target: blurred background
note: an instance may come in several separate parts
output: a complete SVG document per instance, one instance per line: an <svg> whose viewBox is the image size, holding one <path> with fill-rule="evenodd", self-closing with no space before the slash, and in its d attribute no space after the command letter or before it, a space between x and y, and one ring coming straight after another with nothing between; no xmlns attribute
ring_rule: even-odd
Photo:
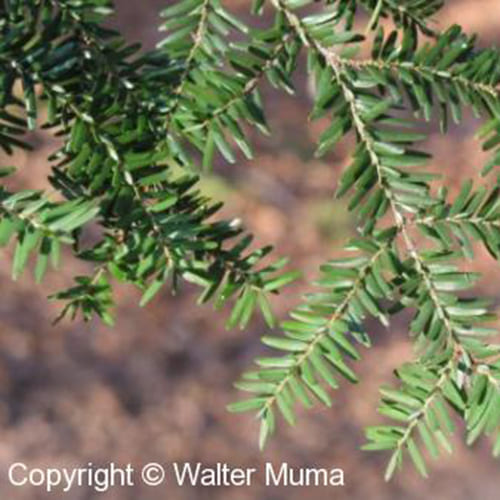
<svg viewBox="0 0 500 500"><path fill-rule="evenodd" d="M50 274L43 286L36 286L28 273L15 284L10 279L10 254L0 264L1 299L0 304L0 490L2 498L17 500L40 500L48 498L130 500L184 500L211 499L251 500L340 499L499 499L499 464L490 457L490 443L483 440L471 450L462 445L462 428L457 429L454 454L432 463L430 479L422 480L409 465L389 485L382 481L386 456L359 451L365 425L383 421L376 413L379 384L392 382L392 369L411 356L406 327L408 317L399 317L388 331L368 324L375 345L357 368L363 382L356 387L344 385L336 394L334 406L302 414L296 429L283 424L263 454L257 449L257 422L249 415L229 415L224 406L240 396L231 385L263 349L258 338L267 330L256 320L247 331L225 331L225 315L194 304L194 290L187 287L175 298L166 290L145 309L138 308L138 294L129 286L116 289L117 323L112 330L97 323L66 322L52 326L60 306L46 302L46 295L71 283L72 275L85 269L67 257L60 272ZM313 157L314 142L325 123L307 123L305 118L312 102L303 69L296 74L297 97L290 97L263 86L270 123L274 132L270 139L251 132L256 146L256 159L249 164L242 157L236 165L216 164L212 177L203 179L204 188L216 198L226 201L223 216L240 216L256 237L256 244L273 243L278 254L290 256L293 268L303 269L307 281L314 278L318 264L331 257L354 230L354 220L332 196L340 172L348 160L350 144L341 144L334 153L320 162ZM31 467L70 467L113 462L137 466L149 462L226 462L232 466L263 468L265 461L295 466L338 467L345 469L345 488L267 488L257 479L250 488L181 488L171 485L153 489L140 486L98 494L86 489L76 489L65 495L27 488L14 490L5 478L8 467L19 460ZM485 160L473 135L477 123L470 117L446 139L433 133L428 146L435 154L434 167L446 173L454 189L465 176L475 176ZM467 32L479 32L481 46L500 43L500 4L494 0L450 0L438 19L441 29L459 22ZM157 13L172 0L116 1L117 15L113 23L129 37L151 48L159 38ZM1 163L19 165L18 187L43 187L48 167L46 158L56 145L48 136L37 133L30 138L36 149L34 153L17 153L14 159L0 158ZM475 267L488 274L480 289L498 301L499 265L479 249ZM275 311L282 319L307 288L303 281L275 300ZM248 0L231 0L224 3L244 14L248 9Z"/></svg>

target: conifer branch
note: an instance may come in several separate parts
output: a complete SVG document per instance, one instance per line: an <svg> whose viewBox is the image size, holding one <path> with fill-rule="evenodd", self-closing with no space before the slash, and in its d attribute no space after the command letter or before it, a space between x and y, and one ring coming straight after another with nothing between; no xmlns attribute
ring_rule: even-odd
<svg viewBox="0 0 500 500"><path fill-rule="evenodd" d="M476 92L488 95L494 98L499 96L500 90L499 86L476 81L461 74L456 74L452 71L446 70L440 70L435 67L426 65L421 63L417 64L410 61L388 61L380 59L352 59L339 57L339 63L343 66L357 70L368 68L380 70L388 70L397 78L403 71L409 71L426 80L439 80L461 85Z"/></svg>
<svg viewBox="0 0 500 500"><path fill-rule="evenodd" d="M360 236L348 242L345 258L330 260L320 267L319 292L308 294L281 325L282 334L264 336L262 342L279 353L257 359L255 369L244 374L237 386L251 396L230 406L231 411L257 411L262 447L275 429L277 412L293 425L296 403L332 405L329 389L337 389L339 376L356 383L357 378L347 359L360 360L356 343L369 348L371 341L363 326L370 317L388 326L390 316L402 310L414 310L408 330L415 347L415 360L396 370L399 388L382 387L381 414L396 422L367 428L367 449L391 451L386 479L409 457L420 474L427 475L424 450L436 457L440 446L450 451L451 410L466 423L468 445L484 434L493 438L493 455L500 456L500 345L489 340L499 333L486 325L495 319L488 300L467 294L480 275L461 271L456 260L473 257L476 240L500 261L500 182L480 186L466 180L457 195L450 198L438 175L417 168L426 166L430 155L420 149L425 138L416 125L437 118L444 134L450 117L459 124L464 108L487 120L476 135L493 154L481 173L486 174L500 164L500 51L480 48L458 25L440 32L431 28L432 18L443 4L443 0L326 0L326 8L305 10L314 0L269 0L275 14L271 28L250 29L217 0L175 0L162 13L165 38L153 51L141 54L139 44L128 45L121 35L101 24L112 11L110 0L71 2L29 0L0 2L0 148L9 153L30 147L22 136L42 125L59 137L64 146L48 159L54 163L49 179L57 198L40 191L11 192L0 187L0 247L14 240L12 271L15 279L25 270L31 257L36 258L35 277L40 282L50 264L57 266L62 244L76 257L92 264L88 275L77 276L72 287L50 297L65 303L59 318L81 314L86 321L96 316L112 325L113 279L140 287L144 306L170 281L175 292L181 279L201 287L200 303L211 301L217 309L234 298L227 326L244 328L258 309L270 329L275 325L269 298L297 277L296 272L284 272L285 258L264 264L271 247L250 250L252 237L242 231L238 220L215 220L219 205L196 189L197 176L176 173L197 166L193 149L202 156L203 169L210 169L218 152L229 162L236 162L235 145L249 160L253 154L246 124L268 134L265 109L258 88L264 77L274 87L294 94L293 76L303 51L315 89L310 119L330 118L318 141L316 155L328 154L347 133L357 137L352 159L339 178L336 197L349 193L348 210L356 212ZM85 225L97 224L97 241L89 248L81 244ZM367 11L370 17L364 35L356 31L358 11ZM359 43L371 43L371 56L357 59ZM254 0L253 13L261 14L266 0ZM47 103L47 121L37 110ZM13 174L10 168L0 170L0 178ZM381 20L390 18L389 32Z"/></svg>
<svg viewBox="0 0 500 500"><path fill-rule="evenodd" d="M165 131L167 136L172 119L180 105L180 101L198 51L203 43L204 41L204 33L207 28L208 17L211 7L211 0L203 0L199 8L199 20L193 34L193 42L185 60L183 63L185 67L179 78L179 83L172 92L173 102L167 112Z"/></svg>
<svg viewBox="0 0 500 500"><path fill-rule="evenodd" d="M210 123L228 111L234 106L242 101L256 90L260 82L267 72L269 70L273 67L281 55L282 55L287 44L292 37L292 34L287 33L273 49L271 55L252 78L248 79L241 90L231 97L224 103L215 109L202 121L183 130L183 133L188 133L209 127Z"/></svg>
<svg viewBox="0 0 500 500"><path fill-rule="evenodd" d="M392 240L388 240L372 255L366 264L362 266L355 281L350 287L349 291L338 305L336 305L335 310L328 320L315 334L306 344L307 347L298 355L291 366L287 366L286 371L282 373L282 379L269 396L266 396L266 400L264 405L260 412L261 418L265 418L266 414L274 405L293 377L298 376L305 363L308 363L316 348L320 345L321 341L330 336L335 323L343 319L352 300L359 291L364 281L376 262L383 256L392 242Z"/></svg>

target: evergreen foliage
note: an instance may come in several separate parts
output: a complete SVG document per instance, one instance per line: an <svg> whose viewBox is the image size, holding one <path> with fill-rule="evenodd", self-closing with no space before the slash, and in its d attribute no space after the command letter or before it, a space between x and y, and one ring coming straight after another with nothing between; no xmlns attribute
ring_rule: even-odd
<svg viewBox="0 0 500 500"><path fill-rule="evenodd" d="M182 280L201 286L200 302L213 301L218 308L233 298L228 325L245 327L258 308L271 329L275 325L269 298L298 275L284 269L285 259L269 260L270 247L250 250L251 236L243 233L237 221L218 220L214 216L220 207L196 189L196 171L210 169L216 154L234 163L238 148L247 158L253 158L247 127L270 133L259 91L263 79L279 90L294 93L293 77L301 54L307 54L307 69L316 87L310 120L328 117L331 122L318 141L317 155L326 155L348 133L357 139L351 161L339 179L336 197L349 197L348 208L357 214L359 235L345 246L346 257L326 261L319 271L318 292L309 294L281 325L282 333L263 336L263 341L275 354L256 359L256 369L244 374L237 386L250 396L229 406L232 411L255 411L261 423L261 447L274 432L278 412L292 425L296 419L296 403L331 405L331 389L337 389L341 378L358 382L351 360L360 360L359 347L372 345L365 321L373 317L388 327L392 316L408 310L413 316L408 328L415 345L415 360L396 369L397 388L382 387L379 412L391 422L366 429L366 449L388 451L387 479L407 460L426 476L428 458L451 449L449 437L459 419L464 422L469 445L485 434L492 438L494 455L500 455L500 350L489 301L471 293L479 274L464 271L463 260L474 258L475 245L480 242L496 260L500 258L500 180L465 181L458 195L450 196L438 173L428 172L422 123L436 121L445 135L450 119L460 124L464 110L471 109L484 123L477 135L491 156L481 173L487 177L500 161L500 54L496 48L483 49L457 25L439 32L432 16L442 7L442 0L253 0L252 14L272 13L271 27L254 29L230 13L219 0L178 0L162 11L163 40L154 51L144 52L102 24L113 11L109 0L3 0L0 4L0 147L7 152L30 147L27 132L41 126L62 140L62 147L52 155L51 192L0 190L0 245L15 241L12 277L17 278L34 255L36 280L41 281L49 264L58 265L63 245L94 268L88 275L75 277L75 286L51 297L65 301L61 315L82 313L85 320L97 315L111 324L112 279L134 284L143 291L143 306L170 281L174 290ZM97 232L99 240L89 247L82 243L85 230ZM1 177L11 176L14 168L2 168Z"/></svg>

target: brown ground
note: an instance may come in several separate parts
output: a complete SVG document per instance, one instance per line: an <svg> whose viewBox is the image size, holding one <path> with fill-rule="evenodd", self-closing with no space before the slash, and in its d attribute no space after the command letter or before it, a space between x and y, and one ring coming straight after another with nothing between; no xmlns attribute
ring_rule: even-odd
<svg viewBox="0 0 500 500"><path fill-rule="evenodd" d="M16 283L10 281L10 261L7 257L0 267L2 329L0 337L0 471L6 471L11 462L24 461L35 467L80 465L111 462L141 464L146 462L201 461L206 463L227 462L235 466L261 467L265 461L286 462L297 466L344 467L347 476L344 489L265 488L257 482L249 489L180 489L170 485L155 489L140 487L112 491L102 496L109 500L211 499L262 500L349 498L354 499L494 499L499 497L498 463L490 457L489 443L484 442L469 451L457 435L454 455L441 458L427 481L419 478L410 466L389 485L382 480L384 457L360 452L363 425L376 422L377 385L391 380L391 370L410 354L403 317L388 332L373 326L374 346L358 369L364 383L338 391L334 407L303 415L297 428L282 427L263 455L256 447L256 423L251 416L230 416L224 406L238 397L231 384L261 350L259 337L264 331L263 325L255 321L246 332L224 330L224 318L210 309L193 307L193 294L188 290L174 298L166 292L145 310L137 308L137 293L126 287L118 291L117 327L108 329L98 324L65 323L54 328L51 324L58 307L47 303L44 295L67 284L77 268L69 257L62 272L52 274L43 289L34 285L28 274ZM340 170L348 159L345 145L324 161L312 160L313 142L318 127L303 122L309 102L306 91L296 100L265 90L274 133L272 139L257 138L257 157L253 163L218 167L216 176L206 181L207 189L228 202L224 213L242 216L259 241L275 243L278 253L290 255L294 266L304 270L312 278L318 263L334 254L336 248L352 233L353 222L341 204L330 198ZM437 165L449 173L454 183L469 171L474 175L482 157L473 138L474 122L469 120L449 138L431 137ZM452 0L439 18L442 27L458 21L469 31L479 31L484 44L499 43L500 7L496 0ZM156 38L156 11L166 0L118 1L119 17L117 24L129 35L151 45ZM36 155L19 155L14 161L21 166L20 184L39 187L43 180L46 154L54 145L39 135ZM48 498L93 499L99 495L81 488L63 496L29 489L12 490L3 472L0 476L1 499L40 500ZM492 276L484 282L484 290L496 297L495 273L498 265L482 254L478 267ZM283 317L302 292L300 285L276 302L276 311Z"/></svg>

